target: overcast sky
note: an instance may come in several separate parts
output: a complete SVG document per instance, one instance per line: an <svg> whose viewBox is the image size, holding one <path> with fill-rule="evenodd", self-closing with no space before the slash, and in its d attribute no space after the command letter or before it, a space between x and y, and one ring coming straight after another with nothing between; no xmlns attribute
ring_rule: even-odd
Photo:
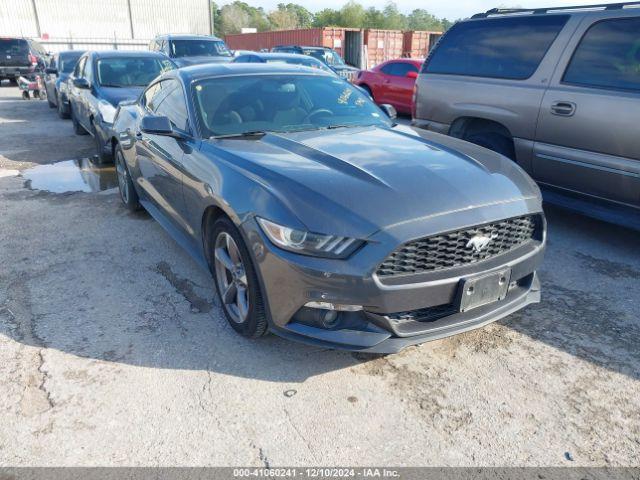
<svg viewBox="0 0 640 480"><path fill-rule="evenodd" d="M519 6L528 8L535 7L564 6L606 3L608 0L428 0L424 1L408 0L394 0L400 10L407 13L417 8L422 8L439 17L443 17L453 20L460 18L465 18L477 13L499 6ZM338 9L346 2L343 0L244 0L251 5L258 7L262 6L267 11L275 9L278 3L298 3L313 12L326 8L334 8ZM359 0L360 3L366 7L374 6L382 10L386 4L388 0ZM232 3L228 1L219 3Z"/></svg>

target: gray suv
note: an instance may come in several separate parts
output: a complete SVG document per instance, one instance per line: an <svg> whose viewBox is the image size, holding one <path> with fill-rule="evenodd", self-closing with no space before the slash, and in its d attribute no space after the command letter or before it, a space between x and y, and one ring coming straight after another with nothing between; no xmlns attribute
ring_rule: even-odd
<svg viewBox="0 0 640 480"><path fill-rule="evenodd" d="M414 126L460 138L498 152L516 161L544 187L546 199L613 221L612 214L626 209L640 219L640 148L640 7L640 3L583 7L525 10L492 10L456 24L442 38L426 61L416 87L414 106Z"/></svg>

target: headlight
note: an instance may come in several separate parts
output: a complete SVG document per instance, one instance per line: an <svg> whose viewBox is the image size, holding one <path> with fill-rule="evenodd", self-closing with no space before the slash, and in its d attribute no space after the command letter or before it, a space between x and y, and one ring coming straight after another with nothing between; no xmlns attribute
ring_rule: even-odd
<svg viewBox="0 0 640 480"><path fill-rule="evenodd" d="M259 224L266 235L275 245L286 250L305 255L332 258L346 258L365 242L352 238L339 236L318 234L299 230L283 226L261 218L257 218Z"/></svg>
<svg viewBox="0 0 640 480"><path fill-rule="evenodd" d="M60 93L66 93L67 91L67 83L65 82L60 82L58 88Z"/></svg>
<svg viewBox="0 0 640 480"><path fill-rule="evenodd" d="M107 123L112 124L115 118L116 111L118 110L109 103L103 100L98 103L98 110L101 115L103 120Z"/></svg>

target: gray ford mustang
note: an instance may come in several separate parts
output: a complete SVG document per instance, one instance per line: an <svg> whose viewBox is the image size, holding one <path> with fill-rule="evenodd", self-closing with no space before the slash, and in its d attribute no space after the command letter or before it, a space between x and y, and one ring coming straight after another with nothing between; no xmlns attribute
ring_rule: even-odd
<svg viewBox="0 0 640 480"><path fill-rule="evenodd" d="M378 107L360 91L329 73L297 66L266 64L209 64L167 72L152 83L135 103L121 104L116 115L112 143L122 200L129 209L145 208L204 267L211 271L229 323L239 334L256 338L268 331L313 345L390 354L405 347L483 326L539 300L540 288L536 270L543 258L546 226L538 187L516 164L492 151L452 138L395 125L392 107Z"/></svg>

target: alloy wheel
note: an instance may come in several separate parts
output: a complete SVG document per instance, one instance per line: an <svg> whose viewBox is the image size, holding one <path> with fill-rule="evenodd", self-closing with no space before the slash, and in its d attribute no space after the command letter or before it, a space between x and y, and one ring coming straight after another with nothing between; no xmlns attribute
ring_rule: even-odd
<svg viewBox="0 0 640 480"><path fill-rule="evenodd" d="M214 252L215 264L215 271L217 283L224 307L233 321L241 325L246 321L249 311L249 299L247 277L246 270L240 254L239 248L233 238L227 232L220 232L216 239Z"/></svg>

